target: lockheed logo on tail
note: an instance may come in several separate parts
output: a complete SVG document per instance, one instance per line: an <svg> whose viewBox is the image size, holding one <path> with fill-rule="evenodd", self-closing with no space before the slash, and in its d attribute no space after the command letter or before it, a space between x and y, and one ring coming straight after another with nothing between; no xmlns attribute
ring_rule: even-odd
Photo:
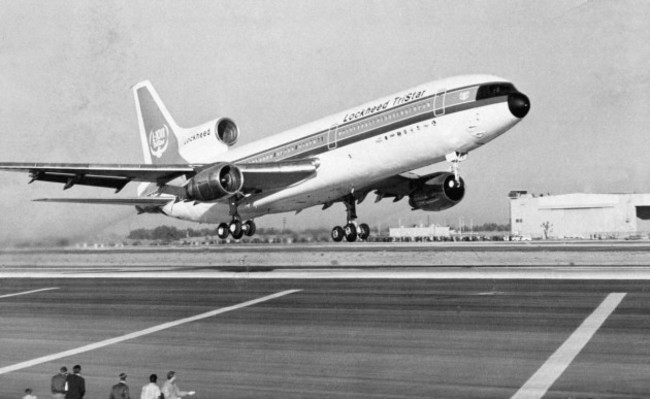
<svg viewBox="0 0 650 399"><path fill-rule="evenodd" d="M149 136L149 142L150 150L153 156L160 159L167 148L169 143L169 129L167 125L163 125L163 127L159 129L155 130L151 130Z"/></svg>

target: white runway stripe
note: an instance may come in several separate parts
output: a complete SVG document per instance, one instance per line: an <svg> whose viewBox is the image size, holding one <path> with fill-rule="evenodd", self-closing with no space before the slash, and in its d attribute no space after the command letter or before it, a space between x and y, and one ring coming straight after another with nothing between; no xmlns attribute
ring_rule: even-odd
<svg viewBox="0 0 650 399"><path fill-rule="evenodd" d="M17 296L46 291L55 290L60 288L58 287L48 287L50 288L45 288L28 291L10 294L8 294L0 296L0 299Z"/></svg>
<svg viewBox="0 0 650 399"><path fill-rule="evenodd" d="M1 368L0 369L0 375L6 374L14 371L66 357L75 355L136 338L188 323L211 317L228 312L257 304L301 291L302 290L288 290L245 302L235 305L218 309L186 318L162 324L143 330L106 340L91 344L78 348L42 357Z"/></svg>
<svg viewBox="0 0 650 399"><path fill-rule="evenodd" d="M0 279L17 278L100 278L104 279L115 278L138 279L153 278L157 279L166 278L172 279L183 278L208 279L380 279L518 279L583 280L605 280L609 281L620 280L641 280L650 281L650 267L646 266L532 266L528 267L510 266L502 266L498 267L484 266L469 267L465 266L436 266L428 268L391 267L380 269L361 270L352 267L341 269L329 269L321 267L297 267L290 269L279 268L267 271L258 271L253 266L249 272L244 266L237 271L228 268L220 269L201 270L178 268L171 271L167 268L157 268L127 269L130 271L116 271L112 269L98 269L82 273L74 267L53 271L48 268L27 270L23 268L5 268L0 271ZM272 269L273 265L266 267Z"/></svg>
<svg viewBox="0 0 650 399"><path fill-rule="evenodd" d="M626 293L611 293L606 298L598 307L558 349L551 356L542 366L520 389L516 394L512 396L512 399L525 399L542 398L547 391L560 376L589 341L605 321L625 297Z"/></svg>

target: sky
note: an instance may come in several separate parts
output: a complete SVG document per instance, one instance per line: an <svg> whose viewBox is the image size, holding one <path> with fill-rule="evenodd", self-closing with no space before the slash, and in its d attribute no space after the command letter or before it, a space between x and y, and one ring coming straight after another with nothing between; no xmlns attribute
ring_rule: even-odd
<svg viewBox="0 0 650 399"><path fill-rule="evenodd" d="M150 80L179 124L190 127L223 115L234 119L240 127L240 143L247 143L431 80L468 73L489 73L509 79L531 99L531 111L523 121L498 139L471 153L460 168L467 187L464 201L444 212L411 211L406 201L373 203L371 196L357 208L360 220L373 228L424 223L453 224L508 223L508 191L516 189L537 193L650 193L649 157L650 51L650 2L609 0L515 1L335 1L278 0L270 1L0 1L0 161L123 163L143 163L131 86L144 79ZM110 232L124 235L131 229L161 225L194 226L157 215L137 215L128 207L35 203L34 198L69 196L113 196L111 189L76 187L62 193L61 185L43 182L30 184L27 174L3 172L0 188L5 207L0 224L0 241L57 236L75 238L93 237ZM344 205L338 203L324 212L318 206L301 212L257 218L258 227L330 228L345 221ZM135 195L135 184L127 186L123 195ZM449 164L441 163L437 170L449 170Z"/></svg>

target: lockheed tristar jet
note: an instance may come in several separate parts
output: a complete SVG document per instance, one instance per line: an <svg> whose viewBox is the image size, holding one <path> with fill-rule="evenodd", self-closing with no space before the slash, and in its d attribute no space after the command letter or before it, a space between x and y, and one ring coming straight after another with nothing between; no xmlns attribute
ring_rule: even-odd
<svg viewBox="0 0 650 399"><path fill-rule="evenodd" d="M345 225L332 228L331 236L334 241L368 239L370 232L368 224L357 222L356 204L361 202L373 191L377 199L392 198L396 201L406 197L413 210L441 211L461 202L465 192L465 183L459 175L458 164L473 150L489 142L511 128L527 115L530 105L529 99L507 80L490 75L466 75L435 81L382 98L285 132L244 145L234 146L239 136L239 128L232 119L221 117L192 128L179 128L148 80L133 87L144 159L144 164L12 163L0 163L0 170L28 172L32 181L60 182L66 190L77 184L110 188L118 192L131 182L140 182L135 198L49 198L36 201L131 205L140 213L158 213L184 220L218 224L217 232L220 238L252 236L256 229L253 219L268 214L300 210L319 205L324 209L342 201L346 209ZM451 162L451 171L419 175L412 171L443 161Z"/></svg>

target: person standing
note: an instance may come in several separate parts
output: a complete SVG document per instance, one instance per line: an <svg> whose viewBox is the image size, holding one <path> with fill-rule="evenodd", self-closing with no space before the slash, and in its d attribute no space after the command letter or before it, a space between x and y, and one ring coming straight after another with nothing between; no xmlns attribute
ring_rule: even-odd
<svg viewBox="0 0 650 399"><path fill-rule="evenodd" d="M65 399L66 389L67 367L64 366L60 368L59 373L53 376L51 380L51 390L53 399Z"/></svg>
<svg viewBox="0 0 650 399"><path fill-rule="evenodd" d="M73 374L69 374L66 379L67 387L67 391L65 395L65 399L83 399L85 392L85 379L80 375L81 371L81 366L76 364L73 368Z"/></svg>
<svg viewBox="0 0 650 399"><path fill-rule="evenodd" d="M109 399L131 399L128 386L126 383L127 374L123 372L119 376L119 382L112 387L111 392Z"/></svg>
<svg viewBox="0 0 650 399"><path fill-rule="evenodd" d="M24 395L22 399L37 399L37 396L33 395L32 393L33 393L32 389L28 388L25 391L25 397Z"/></svg>
<svg viewBox="0 0 650 399"><path fill-rule="evenodd" d="M161 394L161 390L157 384L157 374L151 374L149 378L149 383L143 386L140 399L160 399Z"/></svg>
<svg viewBox="0 0 650 399"><path fill-rule="evenodd" d="M177 399L186 396L190 396L196 393L193 391L184 392L186 391L180 391L175 382L176 380L176 375L175 371L170 371L167 375L167 381L165 382L161 391L165 399Z"/></svg>

